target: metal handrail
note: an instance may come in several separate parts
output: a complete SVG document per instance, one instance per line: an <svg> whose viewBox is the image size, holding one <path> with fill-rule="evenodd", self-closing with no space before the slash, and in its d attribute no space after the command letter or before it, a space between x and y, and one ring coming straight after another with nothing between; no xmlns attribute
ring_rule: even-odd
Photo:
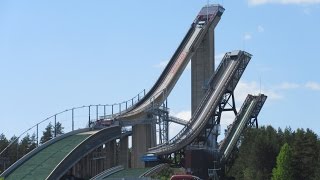
<svg viewBox="0 0 320 180"><path fill-rule="evenodd" d="M135 96L129 100L118 103L110 104L105 104L87 105L75 107L61 111L57 113L46 118L32 126L23 132L13 140L0 152L0 156L1 156L15 143L24 135L31 130L35 128L36 128L37 134L37 148L39 145L39 134L38 136L39 130L39 125L44 124L42 123L46 122L51 119L53 120L54 118L55 123L54 127L56 127L56 120L57 116L68 112L71 112L72 118L71 116L72 124L72 132L74 129L74 122L75 118L74 114L75 110L83 109L88 108L88 125L90 128L91 122L91 107L96 107L96 120L100 119L99 118L99 107L103 107L104 115L105 118L106 114L106 107L110 107L112 108L112 112L111 117L113 117L121 113L122 112L114 113L114 107L117 106L121 107L121 105L125 103L132 102L131 106L129 108L133 106L141 100L145 95L145 88L144 90L140 92ZM133 99L137 99L136 103ZM55 135L54 139L57 136ZM119 110L121 111L120 107ZM128 105L127 108L128 110Z"/></svg>

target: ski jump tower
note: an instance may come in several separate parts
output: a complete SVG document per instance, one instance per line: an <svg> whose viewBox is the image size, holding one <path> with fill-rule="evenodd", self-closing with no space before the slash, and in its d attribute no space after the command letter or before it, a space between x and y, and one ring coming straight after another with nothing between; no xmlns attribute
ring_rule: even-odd
<svg viewBox="0 0 320 180"><path fill-rule="evenodd" d="M207 31L202 40L194 52L192 52L193 55L191 59L191 87L191 93L192 109L191 107L192 114L197 108L206 92L206 84L209 80L209 78L213 75L215 67L214 62L215 62L214 39L214 30L220 19L220 16L217 16L211 24ZM153 121L150 120L142 121L143 123L136 124L132 126L132 156L131 166L136 168L140 167L144 167L144 162L140 160L142 156L147 152L149 148L156 146L156 123L161 127L159 131L160 143L165 143L168 139L168 113L165 109L167 105L163 104L162 109L153 109L152 113L152 117L156 117L157 120ZM216 11L217 5L208 5L203 7L197 17L197 18L201 17L200 21L200 25L208 21L208 18Z"/></svg>
<svg viewBox="0 0 320 180"><path fill-rule="evenodd" d="M204 178L208 177L209 168L212 176L218 177L214 162L227 164L242 132L246 126L257 126L257 117L267 97L263 94L255 95L249 95L238 113L235 107L233 92L251 58L251 54L240 50L227 52L216 69L214 62L215 53L214 36L214 30L225 9L219 5L208 5L203 8L192 23L190 28L160 76L150 91L140 98L139 94L136 102L132 99L119 104L119 111L114 113L114 105L111 106L111 115L106 115L105 106L102 120L98 115L99 105L96 106L96 121L91 128L91 105L87 107L89 111L89 128L74 131L58 137L39 147L21 159L0 175L6 178L28 176L40 171L45 179L58 179L68 173L83 173L77 169L89 166L91 161L80 161L91 157L89 153L95 154L94 149L98 150L99 159L108 159L97 164L96 169L84 174L94 175L103 169L112 167L119 164L129 168L128 136L132 134L131 168L139 168L147 166L152 166L160 161L166 161L171 160L180 164L191 172ZM191 59L192 118L187 122L169 116L167 105L167 98ZM217 138L220 132L220 123L222 111L233 111L236 117L222 143L217 144ZM168 135L168 121L179 123L184 125L181 131L173 138L169 140ZM127 126L132 126L132 132L124 132L121 128ZM29 164L33 164L38 171L28 172ZM57 146L66 143L61 147L69 149L61 151ZM72 122L75 108L71 108ZM47 156L46 151L51 151L52 156ZM157 135L159 131L159 142L157 145ZM116 161L117 151L120 158ZM99 156L106 151L106 156ZM125 105L125 109L121 109L121 105ZM83 168L89 171L91 168ZM44 155L46 160L42 161ZM57 113L54 118L61 113ZM117 140L121 141L117 145Z"/></svg>

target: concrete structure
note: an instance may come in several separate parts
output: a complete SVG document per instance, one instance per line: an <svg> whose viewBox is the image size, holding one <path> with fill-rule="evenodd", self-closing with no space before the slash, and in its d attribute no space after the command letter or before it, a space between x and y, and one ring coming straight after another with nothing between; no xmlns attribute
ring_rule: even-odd
<svg viewBox="0 0 320 180"><path fill-rule="evenodd" d="M71 175L77 177L91 177L105 170L110 168L107 164L107 148L103 148L103 146L100 146L100 147L90 153L84 157L73 166L66 174L67 175Z"/></svg>
<svg viewBox="0 0 320 180"><path fill-rule="evenodd" d="M213 74L215 66L214 61L215 54L214 51L214 33L215 23L213 23L209 29L199 47L194 55L191 60L191 91L192 96L191 101L192 107L191 105L192 115L194 111L195 111L203 97L206 91L205 86L209 79L212 74Z"/></svg>
<svg viewBox="0 0 320 180"><path fill-rule="evenodd" d="M105 143L106 147L104 147L108 150L106 150L107 154L106 159L107 163L107 167L111 168L112 167L116 166L116 140L113 140L111 141L106 144Z"/></svg>
<svg viewBox="0 0 320 180"><path fill-rule="evenodd" d="M119 165L122 165L124 168L128 168L129 166L129 157L128 140L128 136L127 136L120 138L120 144L119 161Z"/></svg>
<svg viewBox="0 0 320 180"><path fill-rule="evenodd" d="M156 145L156 133L155 124L139 124L132 127L132 144L131 163L131 168L143 168L145 167L145 163L141 160L141 157L147 152L148 148L153 147Z"/></svg>

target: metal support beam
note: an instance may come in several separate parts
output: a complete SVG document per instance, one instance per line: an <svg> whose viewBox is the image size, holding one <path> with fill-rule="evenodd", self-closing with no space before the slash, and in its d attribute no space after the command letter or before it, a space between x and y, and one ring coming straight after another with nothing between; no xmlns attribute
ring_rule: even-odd
<svg viewBox="0 0 320 180"><path fill-rule="evenodd" d="M56 116L58 115L55 115L54 118L54 137L58 136L57 135L57 127Z"/></svg>
<svg viewBox="0 0 320 180"><path fill-rule="evenodd" d="M88 127L92 126L91 125L91 106L89 104L88 111L89 109L88 116L89 114L88 121Z"/></svg>
<svg viewBox="0 0 320 180"><path fill-rule="evenodd" d="M72 109L72 131L74 131L74 109Z"/></svg>

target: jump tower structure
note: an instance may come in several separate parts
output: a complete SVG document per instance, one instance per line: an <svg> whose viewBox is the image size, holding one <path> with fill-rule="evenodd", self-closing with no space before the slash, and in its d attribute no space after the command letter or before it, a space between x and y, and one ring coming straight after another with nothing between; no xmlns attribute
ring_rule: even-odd
<svg viewBox="0 0 320 180"><path fill-rule="evenodd" d="M215 35L214 31L225 9L219 5L208 5L203 7L192 23L190 28L162 73L152 88L142 97L138 96L137 102L128 107L126 101L124 110L119 103L119 112L115 113L112 105L112 114L98 118L98 105L97 109L97 118L95 123L91 124L89 105L89 124L90 128L73 131L50 141L39 147L22 158L0 175L8 179L16 179L20 177L32 179L34 173L46 179L59 179L64 175L93 176L105 169L121 164L124 168L140 168L153 166L158 163L165 162L174 163L183 167L189 172L204 178L211 176L215 178L222 177L225 170L224 165L229 163L232 158L232 151L236 145L245 127L258 127L257 117L267 97L263 94L255 95L249 95L238 112L235 106L234 90L251 58L251 54L240 50L227 52L217 68L215 68ZM191 104L192 118L187 121L170 116L167 104L167 98L177 82L190 60L191 60ZM221 114L225 111L233 111L236 117L222 142L218 143L217 138L220 133ZM168 134L170 121L184 125L183 129L171 140ZM128 138L131 134L132 138L132 149L130 157L128 149ZM132 126L132 132L122 132L121 128ZM92 166L92 160L99 161L98 165ZM58 149L59 144L65 145L62 150ZM105 127L106 123L110 127ZM72 108L72 117L74 112Z"/></svg>
<svg viewBox="0 0 320 180"><path fill-rule="evenodd" d="M133 126L132 143L132 167L143 167L150 164L141 161L141 157L146 154L153 155L164 161L171 159L186 168L188 172L204 177L209 175L219 177L217 169L223 169L223 164L226 164L230 158L232 150L239 138L244 128L250 126L258 127L257 117L267 97L261 94L255 96L249 95L238 113L235 104L234 90L251 58L251 54L244 51L239 50L226 53L219 66L215 69L215 48L214 39L215 35L214 31L224 11L223 7L219 5L208 5L203 7L191 25L189 30L169 62L162 74L146 96L130 110L117 118L124 124L128 123ZM169 140L168 135L168 122L176 118L169 116L166 104L166 100L186 66L191 59L191 104L192 118L186 123L184 127L173 139ZM221 115L223 111L232 111L236 116L234 123L230 127L224 141L219 146L217 139L220 133L220 127ZM156 145L156 126L158 126L159 136L159 143Z"/></svg>

